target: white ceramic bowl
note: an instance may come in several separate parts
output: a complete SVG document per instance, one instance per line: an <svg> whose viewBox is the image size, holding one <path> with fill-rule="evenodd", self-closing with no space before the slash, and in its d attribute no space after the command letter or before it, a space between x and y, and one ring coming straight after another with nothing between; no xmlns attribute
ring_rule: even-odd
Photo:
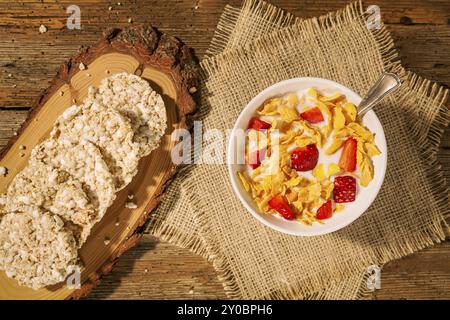
<svg viewBox="0 0 450 320"><path fill-rule="evenodd" d="M375 199L383 183L387 162L387 147L384 132L380 122L373 111L369 111L363 118L363 124L375 134L375 141L382 154L372 158L375 171L374 178L368 186L363 188L358 187L357 194L355 202L345 204L345 210L333 214L330 219L324 220L324 224L314 223L310 226L304 225L296 221L289 221L275 215L261 213L250 196L243 188L236 173L244 169L245 165L233 163L232 159L237 159L236 155L244 153L245 143L239 139L229 139L227 155L229 173L233 189L239 199L249 212L260 222L271 228L284 233L297 236L314 236L330 233L349 225L365 212ZM250 119L266 99L290 92L299 92L308 88L315 88L327 95L338 91L344 94L349 101L358 105L362 98L351 90L333 81L319 78L306 77L286 80L273 85L263 91L250 101L241 113L236 122L230 137L233 137L238 129L246 130ZM331 160L337 164L340 152L337 152Z"/></svg>

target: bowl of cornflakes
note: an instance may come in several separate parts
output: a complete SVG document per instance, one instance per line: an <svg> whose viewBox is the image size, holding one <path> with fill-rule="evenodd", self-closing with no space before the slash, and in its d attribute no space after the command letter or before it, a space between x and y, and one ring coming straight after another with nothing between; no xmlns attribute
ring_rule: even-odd
<svg viewBox="0 0 450 320"><path fill-rule="evenodd" d="M230 135L227 153L228 168L233 190L246 209L259 221L267 226L284 233L299 236L310 236L321 235L336 231L350 224L365 212L375 199L383 183L387 162L387 144L382 126L373 109L360 118L357 113L357 106L361 100L360 96L348 88L333 81L319 78L304 77L291 79L274 84L253 98L240 114Z"/></svg>

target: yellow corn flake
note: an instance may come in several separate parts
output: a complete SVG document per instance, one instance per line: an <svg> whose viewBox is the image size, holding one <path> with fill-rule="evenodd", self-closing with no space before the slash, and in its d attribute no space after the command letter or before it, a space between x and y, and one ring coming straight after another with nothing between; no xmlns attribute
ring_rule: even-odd
<svg viewBox="0 0 450 320"><path fill-rule="evenodd" d="M277 108L278 108L277 104L269 102L264 105L263 109L257 112L260 115L264 115L268 116L275 115L278 113Z"/></svg>
<svg viewBox="0 0 450 320"><path fill-rule="evenodd" d="M347 126L346 127L342 129L337 131L333 134L333 138L342 139L347 137L351 135L351 133Z"/></svg>
<svg viewBox="0 0 450 320"><path fill-rule="evenodd" d="M259 175L265 166L266 165L262 164L256 168L252 170L251 175L252 178L254 178Z"/></svg>
<svg viewBox="0 0 450 320"><path fill-rule="evenodd" d="M282 120L290 123L299 118L296 110L292 108L285 106L282 105L278 107L278 111L280 115Z"/></svg>
<svg viewBox="0 0 450 320"><path fill-rule="evenodd" d="M359 137L368 142L372 142L374 141L374 137L372 133L361 125L357 123L353 122L354 123L350 123L347 127L355 133L357 137Z"/></svg>
<svg viewBox="0 0 450 320"><path fill-rule="evenodd" d="M288 130L284 135L283 134L279 140L281 145L289 144L293 142L296 137L296 133L294 131L290 130Z"/></svg>
<svg viewBox="0 0 450 320"><path fill-rule="evenodd" d="M291 202L291 203L298 212L302 212L304 208L303 206L303 202L301 201L295 201Z"/></svg>
<svg viewBox="0 0 450 320"><path fill-rule="evenodd" d="M320 181L326 179L326 177L323 164L317 164L315 168L312 170L312 174L316 179Z"/></svg>
<svg viewBox="0 0 450 320"><path fill-rule="evenodd" d="M357 152L357 163L358 167L362 167L361 166L363 162L365 157L365 153L362 151L358 149Z"/></svg>
<svg viewBox="0 0 450 320"><path fill-rule="evenodd" d="M287 189L286 185L282 185L281 188L281 192L280 192L284 197L286 195Z"/></svg>
<svg viewBox="0 0 450 320"><path fill-rule="evenodd" d="M343 145L344 141L345 140L338 139L334 139L332 143L330 145L325 151L326 156L327 155L331 155L335 153Z"/></svg>
<svg viewBox="0 0 450 320"><path fill-rule="evenodd" d="M341 93L338 92L334 94L330 96L323 96L319 98L321 101L326 102L334 101L342 97L342 93Z"/></svg>
<svg viewBox="0 0 450 320"><path fill-rule="evenodd" d="M334 184L329 180L323 180L321 183L322 186L321 197L326 200L330 199L331 197L332 192L334 188Z"/></svg>
<svg viewBox="0 0 450 320"><path fill-rule="evenodd" d="M259 199L256 201L258 206L260 209L261 210L266 213L270 212L271 210L270 205L269 207L268 203L272 197L270 196L266 196L261 199Z"/></svg>
<svg viewBox="0 0 450 320"><path fill-rule="evenodd" d="M252 184L250 185L252 193L252 197L255 198L259 197L262 193L254 184Z"/></svg>
<svg viewBox="0 0 450 320"><path fill-rule="evenodd" d="M250 184L247 179L242 172L237 172L239 178L243 187L244 187L245 191L248 192L250 191Z"/></svg>
<svg viewBox="0 0 450 320"><path fill-rule="evenodd" d="M337 131L345 127L345 117L342 111L342 108L337 106L333 110L334 115L333 120L333 126L335 131Z"/></svg>
<svg viewBox="0 0 450 320"><path fill-rule="evenodd" d="M307 188L302 188L298 191L297 196L298 201L304 202L308 201L309 197L309 192Z"/></svg>
<svg viewBox="0 0 450 320"><path fill-rule="evenodd" d="M315 143L315 139L308 137L300 136L295 138L295 142L298 147L304 147L311 144Z"/></svg>
<svg viewBox="0 0 450 320"><path fill-rule="evenodd" d="M303 215L304 216L299 217L297 220L303 224L308 225L308 226L313 224L312 223L313 221L309 218L307 218L307 217Z"/></svg>
<svg viewBox="0 0 450 320"><path fill-rule="evenodd" d="M278 123L278 122L275 118L271 123L271 129L277 129Z"/></svg>
<svg viewBox="0 0 450 320"><path fill-rule="evenodd" d="M370 157L371 157L382 154L381 153L381 152L375 144L366 142L364 145L367 153Z"/></svg>
<svg viewBox="0 0 450 320"><path fill-rule="evenodd" d="M329 177L334 175L340 173L341 169L340 168L337 164L333 163L331 163L330 165L329 163L328 170L328 175Z"/></svg>
<svg viewBox="0 0 450 320"><path fill-rule="evenodd" d="M359 140L357 143L357 164L360 168L361 167L364 160L367 156L364 149L363 142Z"/></svg>
<svg viewBox="0 0 450 320"><path fill-rule="evenodd" d="M345 207L345 205L340 203L335 205L335 208L334 212L338 212L342 211Z"/></svg>
<svg viewBox="0 0 450 320"><path fill-rule="evenodd" d="M361 186L365 187L369 185L369 183L373 180L374 174L374 169L371 161L369 157L365 157L360 168L361 173L360 182Z"/></svg>
<svg viewBox="0 0 450 320"><path fill-rule="evenodd" d="M319 98L318 97L318 94L316 90L312 88L311 88L307 90L307 95L315 99Z"/></svg>
<svg viewBox="0 0 450 320"><path fill-rule="evenodd" d="M332 124L330 121L329 123L321 128L321 131L320 129L323 139L323 143L324 145L326 141L329 137L332 130Z"/></svg>
<svg viewBox="0 0 450 320"><path fill-rule="evenodd" d="M285 182L286 186L290 187L294 187L298 185L302 180L303 179L299 176L295 177L297 178L292 178Z"/></svg>
<svg viewBox="0 0 450 320"><path fill-rule="evenodd" d="M321 191L322 188L320 183L318 182L314 182L316 183L313 183L307 187L309 197L309 201L311 201L319 197L320 197Z"/></svg>
<svg viewBox="0 0 450 320"><path fill-rule="evenodd" d="M353 103L348 102L343 104L342 108L344 112L344 114L347 120L347 123L354 122L356 121L357 112L357 108L356 107Z"/></svg>
<svg viewBox="0 0 450 320"><path fill-rule="evenodd" d="M277 119L272 121L271 126L272 130L279 130L281 134L282 133L287 133L290 129L290 124L280 119Z"/></svg>
<svg viewBox="0 0 450 320"><path fill-rule="evenodd" d="M318 147L321 147L322 145L322 136L319 130L318 129L311 126L304 121L300 120L298 120L293 123L297 124L304 129L304 132L313 138L314 142L316 143Z"/></svg>
<svg viewBox="0 0 450 320"><path fill-rule="evenodd" d="M322 102L330 109L332 109L336 107L336 104L331 102Z"/></svg>
<svg viewBox="0 0 450 320"><path fill-rule="evenodd" d="M286 194L286 198L290 204L291 203L292 203L296 201L297 199L297 194L295 192L291 192Z"/></svg>
<svg viewBox="0 0 450 320"><path fill-rule="evenodd" d="M298 104L299 103L297 95L294 93L289 93L285 95L282 100L286 104L290 107L293 108L295 108Z"/></svg>

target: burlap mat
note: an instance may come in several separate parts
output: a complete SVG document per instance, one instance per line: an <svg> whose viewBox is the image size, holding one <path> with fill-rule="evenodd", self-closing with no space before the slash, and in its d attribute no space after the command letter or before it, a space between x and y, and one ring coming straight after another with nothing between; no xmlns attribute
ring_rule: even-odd
<svg viewBox="0 0 450 320"><path fill-rule="evenodd" d="M445 218L449 213L447 188L436 161L436 153L442 130L448 122L448 111L443 104L446 98L446 91L404 70L395 59L396 55L390 36L384 28L371 32L366 27L362 6L357 3L326 17L303 21L251 43L244 48L230 50L202 62L204 72L204 90L210 94L204 94L203 115L205 127L225 130L231 127L240 110L253 96L266 87L283 79L306 75L334 79L362 94L383 70L395 71L401 75L405 85L396 95L377 109L377 113L384 127L388 142L389 160L385 183L377 199L368 211L351 226L330 235L311 238L299 238L283 235L260 225L245 211L232 193L225 166L196 166L184 172L169 191L161 206L156 212L156 220L149 231L179 245L185 246L211 259L230 297L249 298L299 297L356 298L361 292L361 279L365 269L372 264L382 264L418 250L444 238ZM257 23L255 37L294 22L293 17L264 4L247 1L240 15L235 9L229 9L222 20L210 53L214 54L224 48L236 46L240 39L253 39L242 35L242 30L252 30L245 15ZM267 22L264 33L259 33L262 16ZM198 218L198 224L192 218L192 214Z"/></svg>

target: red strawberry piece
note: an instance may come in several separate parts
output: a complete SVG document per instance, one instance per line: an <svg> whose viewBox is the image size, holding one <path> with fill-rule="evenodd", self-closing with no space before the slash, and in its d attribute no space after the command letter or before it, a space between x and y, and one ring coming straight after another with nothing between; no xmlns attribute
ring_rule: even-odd
<svg viewBox="0 0 450 320"><path fill-rule="evenodd" d="M253 169L255 169L261 165L261 161L265 158L266 150L266 148L263 149L254 151L250 154L248 158L248 162L247 164Z"/></svg>
<svg viewBox="0 0 450 320"><path fill-rule="evenodd" d="M314 107L314 108L309 109L299 114L305 120L311 123L316 123L320 122L324 120L324 118L321 111L318 107Z"/></svg>
<svg viewBox="0 0 450 320"><path fill-rule="evenodd" d="M317 211L316 216L317 219L321 220L330 218L332 215L332 202L333 201L329 200L323 204L322 205Z"/></svg>
<svg viewBox="0 0 450 320"><path fill-rule="evenodd" d="M317 165L319 154L319 152L315 144L311 144L304 147L295 148L291 155L291 167L297 171L308 171L313 169Z"/></svg>
<svg viewBox="0 0 450 320"><path fill-rule="evenodd" d="M293 210L290 207L286 199L280 194L271 199L268 203L270 207L282 215L285 219L289 220L293 220L295 218L295 214Z"/></svg>
<svg viewBox="0 0 450 320"><path fill-rule="evenodd" d="M264 121L257 117L254 117L250 119L249 124L249 129L260 130L262 130L270 128L271 124Z"/></svg>
<svg viewBox="0 0 450 320"><path fill-rule="evenodd" d="M339 176L334 179L334 184L333 195L335 203L344 203L351 202L355 201L356 195L356 179L351 176Z"/></svg>
<svg viewBox="0 0 450 320"><path fill-rule="evenodd" d="M345 171L348 172L354 172L356 168L357 154L357 142L355 139L350 137L344 143L342 152L339 161L339 167Z"/></svg>

